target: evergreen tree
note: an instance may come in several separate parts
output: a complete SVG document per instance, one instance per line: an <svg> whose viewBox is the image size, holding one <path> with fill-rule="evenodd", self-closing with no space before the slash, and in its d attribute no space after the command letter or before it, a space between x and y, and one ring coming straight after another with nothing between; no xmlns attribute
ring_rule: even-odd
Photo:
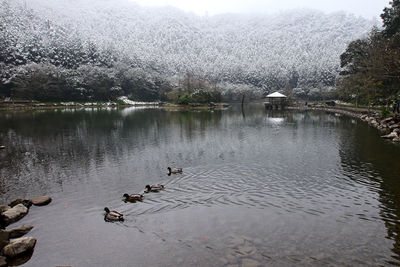
<svg viewBox="0 0 400 267"><path fill-rule="evenodd" d="M399 92L400 82L400 0L390 2L391 7L383 10L382 16L384 29L373 28L368 37L351 42L344 53L340 57L342 70L340 74L342 77L339 82L342 92L342 97L349 101L351 98L357 103L362 102L367 103L374 102L388 105L391 99L396 97Z"/></svg>
<svg viewBox="0 0 400 267"><path fill-rule="evenodd" d="M391 2L390 3L391 7L388 7L384 8L383 13L381 16L383 23L384 28L383 33L388 36L391 36L399 32L400 26L400 0L395 0Z"/></svg>

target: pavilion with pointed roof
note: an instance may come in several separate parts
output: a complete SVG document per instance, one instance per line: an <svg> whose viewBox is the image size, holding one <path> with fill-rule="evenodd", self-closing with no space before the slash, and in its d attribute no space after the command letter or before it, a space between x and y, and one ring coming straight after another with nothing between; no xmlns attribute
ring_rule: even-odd
<svg viewBox="0 0 400 267"><path fill-rule="evenodd" d="M267 97L266 97L268 101L264 103L265 107L268 109L283 109L283 108L286 104L286 102L287 96L284 95L278 92L274 92L274 93L267 95Z"/></svg>

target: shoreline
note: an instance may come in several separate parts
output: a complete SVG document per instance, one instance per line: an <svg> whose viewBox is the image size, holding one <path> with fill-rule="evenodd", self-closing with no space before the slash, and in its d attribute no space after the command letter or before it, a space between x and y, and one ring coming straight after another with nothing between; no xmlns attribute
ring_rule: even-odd
<svg viewBox="0 0 400 267"><path fill-rule="evenodd" d="M84 102L80 103L72 102L65 102L43 103L6 103L2 102L4 103L0 103L0 111L26 110L40 110L63 109L73 109L96 108L109 108L128 107L135 106L139 107L144 106L158 106L158 103L150 102L146 105L140 104L136 105L126 104L121 104L113 102Z"/></svg>
<svg viewBox="0 0 400 267"><path fill-rule="evenodd" d="M223 103L219 103L199 104L193 104L185 105L169 103L165 103L159 106L159 108L165 109L171 111L191 110L223 110L228 108L232 105L231 104Z"/></svg>
<svg viewBox="0 0 400 267"><path fill-rule="evenodd" d="M171 103L157 102L138 102L138 104L123 104L112 102L86 102L82 103L66 102L44 103L6 103L2 102L4 103L0 103L0 111L23 111L46 110L71 109L101 108L127 108L131 107L144 108L158 108L170 110L222 110L230 107L230 104L224 103L199 104L185 105L175 104Z"/></svg>
<svg viewBox="0 0 400 267"><path fill-rule="evenodd" d="M68 105L64 106L58 105L48 105L38 106L20 105L16 105L10 104L12 105L7 107L1 106L0 107L0 111L27 111L44 110L48 110L69 109L75 109L96 108L111 108L126 107L130 107L130 105L112 105L108 106L104 105L92 105L88 106L82 105Z"/></svg>
<svg viewBox="0 0 400 267"><path fill-rule="evenodd" d="M359 119L362 121L366 122L371 126L375 128L380 131L384 135L380 136L385 139L389 140L395 143L400 143L400 114L390 114L387 116L383 116L379 111L375 110L369 110L361 108L347 108L342 106L336 107L326 107L322 106L308 107L293 106L289 106L288 109L293 110L316 110L345 115L355 118Z"/></svg>
<svg viewBox="0 0 400 267"><path fill-rule="evenodd" d="M347 108L342 106L338 107L317 106L311 107L292 106L288 106L287 109L292 110L301 110L299 111L313 110L324 111L334 113L339 113L341 114L359 118L360 116L368 114L372 114L379 115L379 112L374 110L366 111L368 110L361 109L357 110L352 108Z"/></svg>

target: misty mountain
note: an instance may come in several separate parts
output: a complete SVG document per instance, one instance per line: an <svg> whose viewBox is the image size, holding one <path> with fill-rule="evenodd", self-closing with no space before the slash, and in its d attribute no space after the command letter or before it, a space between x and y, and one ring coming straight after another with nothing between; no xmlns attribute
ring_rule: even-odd
<svg viewBox="0 0 400 267"><path fill-rule="evenodd" d="M141 7L130 1L92 0L24 0L2 0L0 11L1 28L0 45L5 48L0 53L0 59L3 65L3 81L9 80L20 71L22 66L33 63L44 63L68 70L77 70L83 66L94 65L118 76L119 68L135 69L133 75L139 75L141 80L148 81L153 84L160 80L168 80L171 85L177 85L189 75L216 84L224 90L245 87L263 92L284 88L333 86L339 72L340 56L350 41L359 38L369 32L373 25L372 21L346 13L325 14L314 10L293 10L271 15L245 15L229 14L206 17L202 17L170 7L158 8ZM116 81L109 84L114 89L121 85ZM69 82L70 86L79 86L73 82ZM152 91L159 89L155 86Z"/></svg>

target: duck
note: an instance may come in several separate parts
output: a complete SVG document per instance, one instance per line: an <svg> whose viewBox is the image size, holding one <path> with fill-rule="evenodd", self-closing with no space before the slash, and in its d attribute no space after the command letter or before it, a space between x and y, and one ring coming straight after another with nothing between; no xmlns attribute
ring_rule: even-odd
<svg viewBox="0 0 400 267"><path fill-rule="evenodd" d="M130 195L126 193L122 196L125 198L125 202L128 201L130 202L143 201L143 195L141 194L132 194Z"/></svg>
<svg viewBox="0 0 400 267"><path fill-rule="evenodd" d="M183 169L182 171L182 168L175 168L167 167L168 173L168 175L182 173Z"/></svg>
<svg viewBox="0 0 400 267"><path fill-rule="evenodd" d="M158 185L146 185L145 187L145 191L144 191L145 193L154 192L160 192L158 191L163 190L165 189L164 185L160 185L156 184Z"/></svg>
<svg viewBox="0 0 400 267"><path fill-rule="evenodd" d="M108 207L106 207L104 208L105 214L105 218L104 216L105 221L124 221L123 214L114 210L112 211L110 211Z"/></svg>

